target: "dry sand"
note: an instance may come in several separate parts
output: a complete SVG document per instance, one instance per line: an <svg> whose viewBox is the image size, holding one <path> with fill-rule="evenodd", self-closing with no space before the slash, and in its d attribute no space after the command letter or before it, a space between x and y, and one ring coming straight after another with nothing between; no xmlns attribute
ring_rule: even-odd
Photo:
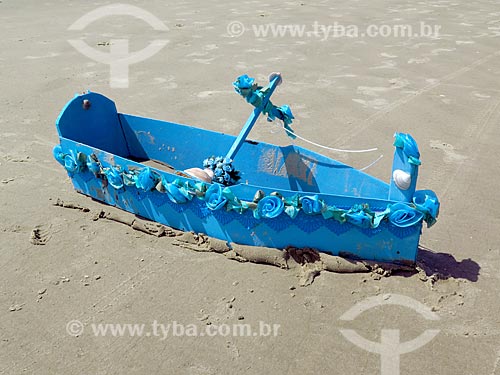
<svg viewBox="0 0 500 375"><path fill-rule="evenodd" d="M401 374L500 374L500 322L499 313L500 223L498 146L500 142L500 14L497 0L471 2L447 0L414 2L381 0L329 2L280 1L133 2L166 22L168 33L154 31L142 21L123 16L99 20L82 32L66 30L76 19L107 2L84 2L1 0L0 5L0 374L254 374L381 373L380 356L360 349L344 338L339 329L354 329L369 340L380 341L381 329L400 329L402 342L413 339L429 328L441 330L430 343L401 357ZM52 159L51 148L58 142L54 121L68 99L87 88L113 97L120 111L237 134L250 109L232 90L231 81L244 72L263 80L270 71L282 71L285 81L273 98L277 104L290 104L297 118L295 128L303 136L334 147L363 148L378 146L385 157L368 171L380 178L389 179L394 131L411 132L419 143L423 160L418 188L435 189L443 204L437 226L423 232L421 262L426 265L430 278L417 274L394 275L321 273L309 287L300 287L296 273L270 266L230 261L218 254L191 251L174 245L175 238L157 238L112 221L92 220L91 213L53 206L57 198L99 211L102 205L76 193L62 168ZM226 27L231 20L247 25L268 23L291 24L385 24L425 22L442 26L440 38L343 38L321 41L312 37L256 38L249 29L240 37L228 37ZM90 323L151 323L155 321L164 324L175 322L200 326L246 322L257 328L260 321L280 325L277 337L134 337L94 337ZM170 43L154 57L130 67L129 89L109 88L109 66L92 61L75 50L67 41L82 36L93 47L106 53L110 39L130 38L131 50L140 50L153 39L168 38ZM410 297L433 309L440 319L432 322L408 308L385 305L366 312L351 322L338 319L356 303L377 295L388 301L393 293ZM285 145L289 139L262 120L251 134L251 138ZM327 154L360 168L379 155ZM85 331L76 338L66 333L66 322L77 319L84 324Z"/></svg>

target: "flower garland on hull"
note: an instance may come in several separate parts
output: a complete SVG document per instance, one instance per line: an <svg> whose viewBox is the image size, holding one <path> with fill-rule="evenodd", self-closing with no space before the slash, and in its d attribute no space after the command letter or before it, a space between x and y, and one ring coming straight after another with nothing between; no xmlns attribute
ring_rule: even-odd
<svg viewBox="0 0 500 375"><path fill-rule="evenodd" d="M284 213L294 220L300 211L308 215L321 215L325 220L333 219L340 223L349 223L361 228L377 228L383 220L387 220L392 224L401 228L410 227L424 220L429 228L435 223L439 212L439 201L434 192L427 190L416 191L412 203L400 203L388 204L386 209L381 212L373 212L367 204L356 204L348 210L329 205L317 195L302 195L296 194L290 197L285 197L276 191L266 196L262 190L257 191L252 201L241 200L233 193L229 187L216 182L209 184L201 181L176 179L172 181L167 181L164 176L149 167L141 169L124 169L119 166L103 167L94 154L88 156L80 152L63 153L60 144L53 149L54 158L69 172L70 176L87 170L99 178L106 179L110 186L118 190L123 189L127 186L134 186L138 189L145 191L156 190L167 195L171 202L178 204L184 204L194 199L204 200L208 209L214 211L223 209L240 213L251 210L255 219L275 219Z"/></svg>

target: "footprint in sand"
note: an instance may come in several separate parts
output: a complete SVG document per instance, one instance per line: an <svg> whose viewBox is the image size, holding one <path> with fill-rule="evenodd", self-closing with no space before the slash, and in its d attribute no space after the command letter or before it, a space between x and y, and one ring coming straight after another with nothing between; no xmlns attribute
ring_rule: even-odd
<svg viewBox="0 0 500 375"><path fill-rule="evenodd" d="M467 157L463 155L458 154L455 150L454 146L450 144L443 142L439 140L431 140L430 143L430 147L434 149L439 149L443 151L444 153L444 159L443 157L444 162L449 163L459 163L465 160Z"/></svg>
<svg viewBox="0 0 500 375"><path fill-rule="evenodd" d="M49 225L37 225L32 231L30 235L30 243L34 245L44 245L50 240L51 236L51 226Z"/></svg>

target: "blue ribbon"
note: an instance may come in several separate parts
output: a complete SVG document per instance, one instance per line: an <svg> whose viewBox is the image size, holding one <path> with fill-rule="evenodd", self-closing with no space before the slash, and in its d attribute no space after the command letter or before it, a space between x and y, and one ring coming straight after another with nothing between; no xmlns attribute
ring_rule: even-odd
<svg viewBox="0 0 500 375"><path fill-rule="evenodd" d="M364 228L369 228L373 226L373 214L366 206L362 205L355 205L345 213L345 217L348 222L359 227Z"/></svg>
<svg viewBox="0 0 500 375"><path fill-rule="evenodd" d="M233 81L233 86L236 92L242 96L246 101L256 107L261 106L263 100L269 89L269 86L263 87L255 85L255 79L245 74L238 77L234 83ZM294 117L290 108L287 104L280 107L274 106L269 99L262 111L263 114L267 116L267 121L272 121L277 118L284 122L284 127L288 130L287 135L294 140L297 137L293 134L293 130L290 125L292 124Z"/></svg>

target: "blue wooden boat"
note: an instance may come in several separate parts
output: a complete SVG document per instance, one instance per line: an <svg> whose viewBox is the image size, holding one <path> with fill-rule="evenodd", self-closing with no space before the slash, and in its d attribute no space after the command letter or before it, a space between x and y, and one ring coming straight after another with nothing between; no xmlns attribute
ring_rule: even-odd
<svg viewBox="0 0 500 375"><path fill-rule="evenodd" d="M280 146L246 139L259 114L264 113L271 120L278 119L283 121L285 131L293 138L294 134L290 126L293 116L288 106L276 107L269 99L281 79L280 74L272 74L268 86L259 87L251 77L241 76L233 83L235 90L255 107L238 137L185 125L119 113L113 101L100 94L91 92L76 96L65 105L56 122L60 143L54 149L54 157L67 171L76 190L95 199L143 217L181 230L197 232L238 244L283 248L288 246L313 248L331 254L378 261L412 263L416 258L423 222L430 226L437 220L440 202L431 190L416 190L420 154L415 140L408 134L396 133L392 174L389 184L343 163L296 145Z"/></svg>

